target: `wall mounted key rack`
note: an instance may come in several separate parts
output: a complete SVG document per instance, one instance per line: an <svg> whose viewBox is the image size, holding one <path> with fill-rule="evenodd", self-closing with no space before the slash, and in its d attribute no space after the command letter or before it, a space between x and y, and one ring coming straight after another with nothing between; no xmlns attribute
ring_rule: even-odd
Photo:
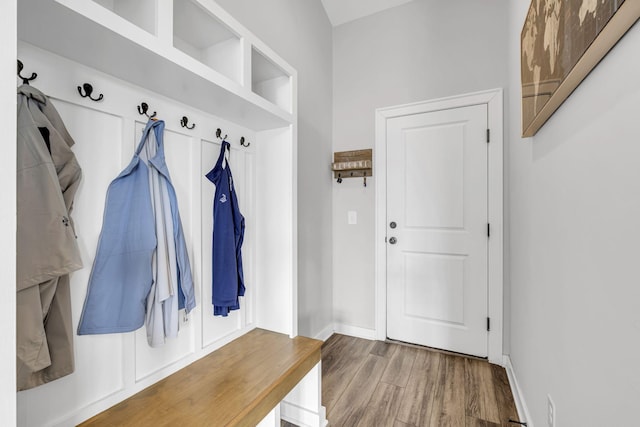
<svg viewBox="0 0 640 427"><path fill-rule="evenodd" d="M364 185L366 188L366 178L372 176L372 149L365 149L359 150L338 152L334 152L334 161L332 164L332 169L334 173L334 177L338 183L341 183L343 178L349 178L362 177L364 181Z"/></svg>

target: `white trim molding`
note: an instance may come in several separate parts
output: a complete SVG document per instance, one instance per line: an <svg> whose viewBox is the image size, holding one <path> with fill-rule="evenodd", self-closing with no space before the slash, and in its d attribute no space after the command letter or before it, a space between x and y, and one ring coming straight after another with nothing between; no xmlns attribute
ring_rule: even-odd
<svg viewBox="0 0 640 427"><path fill-rule="evenodd" d="M326 408L321 404L322 396L322 363L320 360L305 376L296 386L279 404L280 412L280 418L291 423L301 427L325 427L329 424L326 415Z"/></svg>
<svg viewBox="0 0 640 427"><path fill-rule="evenodd" d="M488 243L488 315L491 320L491 330L488 335L488 358L491 363L503 364L503 203L503 90L499 88L491 90L415 103L376 109L375 113L376 121L376 134L374 156L374 169L377 175L375 192L375 253L376 261L375 272L376 304L375 339L382 340L387 339L386 286L386 245L385 241L386 231L386 163L386 143L387 121L391 118L474 105L486 104L488 111L488 124L490 131L490 142L488 148L488 160L489 164L488 175L488 219L490 224L491 236Z"/></svg>
<svg viewBox="0 0 640 427"><path fill-rule="evenodd" d="M328 425L328 421L326 417L326 409L323 405L318 413L306 408L284 401L279 404L280 410L280 419L300 427L309 427L316 426L325 427Z"/></svg>
<svg viewBox="0 0 640 427"><path fill-rule="evenodd" d="M321 331L314 336L313 338L318 340L325 341L330 338L335 331L334 325L330 324Z"/></svg>
<svg viewBox="0 0 640 427"><path fill-rule="evenodd" d="M510 386L520 421L527 423L527 427L534 427L534 425L524 398L524 396L517 380L515 372L509 356L505 354L503 363L507 374Z"/></svg>
<svg viewBox="0 0 640 427"><path fill-rule="evenodd" d="M364 339L373 340L377 340L376 330L349 325L343 324L336 324L334 329L336 333ZM384 341L386 338L381 339Z"/></svg>

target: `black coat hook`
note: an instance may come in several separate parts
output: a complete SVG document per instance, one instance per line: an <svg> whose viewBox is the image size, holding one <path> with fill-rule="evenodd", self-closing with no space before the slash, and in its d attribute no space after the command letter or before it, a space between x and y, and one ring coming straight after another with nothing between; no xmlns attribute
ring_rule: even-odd
<svg viewBox="0 0 640 427"><path fill-rule="evenodd" d="M221 136L222 132L220 128L217 128L216 133L216 138L224 140L226 140L227 136L227 134L226 133L223 139Z"/></svg>
<svg viewBox="0 0 640 427"><path fill-rule="evenodd" d="M250 145L250 143L248 142L245 143L245 138L242 136L240 139L240 145L244 147L249 147Z"/></svg>
<svg viewBox="0 0 640 427"><path fill-rule="evenodd" d="M37 75L37 73L33 72L31 76L32 77L25 77L21 75L21 71L23 70L23 63L19 60L17 60L17 75L22 79L23 83L28 85L30 81L36 79Z"/></svg>
<svg viewBox="0 0 640 427"><path fill-rule="evenodd" d="M144 102L142 102L141 105L137 106L138 111L140 115L145 115L149 118L154 118L156 115L157 114L155 110L152 115L150 115L147 113L149 108L148 104Z"/></svg>
<svg viewBox="0 0 640 427"><path fill-rule="evenodd" d="M189 129L193 129L195 127L195 123L192 123L190 127L188 124L189 120L186 116L183 116L180 122L182 127Z"/></svg>
<svg viewBox="0 0 640 427"><path fill-rule="evenodd" d="M87 97L93 101L99 101L103 99L103 94L101 94L96 98L94 98L90 95L92 95L93 89L92 85L88 83L84 83L82 87L81 86L77 86L78 93L79 93L82 98ZM84 93L83 95L83 91L84 89Z"/></svg>

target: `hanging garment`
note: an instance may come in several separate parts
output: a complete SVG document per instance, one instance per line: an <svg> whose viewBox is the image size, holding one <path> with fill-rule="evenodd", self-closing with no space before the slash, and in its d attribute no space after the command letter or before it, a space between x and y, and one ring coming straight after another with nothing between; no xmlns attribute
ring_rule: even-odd
<svg viewBox="0 0 640 427"><path fill-rule="evenodd" d="M107 193L102 230L89 282L88 289L78 329L78 335L127 332L136 330L146 323L149 344L153 346L161 345L166 337L173 337L177 335L179 321L178 312L183 307L188 314L196 305L192 275L178 208L176 195L165 160L163 140L164 122L149 120L143 132L142 138L130 163L110 185Z"/></svg>
<svg viewBox="0 0 640 427"><path fill-rule="evenodd" d="M39 90L28 85L18 87L17 110L17 258L16 262L17 296L17 390L26 390L74 372L73 330L72 326L69 273L81 268L82 264L71 217L73 202L81 177L81 169L71 149L74 142L50 100Z"/></svg>
<svg viewBox="0 0 640 427"><path fill-rule="evenodd" d="M212 272L212 301L214 308L214 315L227 316L230 310L239 310L239 296L244 296L245 290L243 275L241 248L243 241L245 225L244 218L240 212L229 163L225 160L225 152L230 149L230 145L227 141L223 141L218 159L213 169L205 175L215 186L215 192L213 206Z"/></svg>
<svg viewBox="0 0 640 427"><path fill-rule="evenodd" d="M148 168L151 200L154 215L155 231L157 244L152 260L152 268L154 280L147 298L147 309L145 321L148 343L153 347L164 344L165 337L177 338L179 320L178 315L178 268L176 256L176 242L172 216L170 208L171 204L167 182L155 167ZM149 163L157 155L158 145L154 132L151 132L140 156L144 162Z"/></svg>

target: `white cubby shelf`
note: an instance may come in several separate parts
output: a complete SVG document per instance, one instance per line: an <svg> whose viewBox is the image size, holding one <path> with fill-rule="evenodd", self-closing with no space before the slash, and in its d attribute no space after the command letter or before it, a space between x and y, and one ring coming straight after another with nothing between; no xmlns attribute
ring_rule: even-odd
<svg viewBox="0 0 640 427"><path fill-rule="evenodd" d="M45 0L21 0L17 7L26 15L36 7L41 11L20 23L18 36L21 40L171 98L184 102L209 113L226 117L234 122L258 131L286 126L295 122L296 72L291 66L221 8L213 0Z"/></svg>

